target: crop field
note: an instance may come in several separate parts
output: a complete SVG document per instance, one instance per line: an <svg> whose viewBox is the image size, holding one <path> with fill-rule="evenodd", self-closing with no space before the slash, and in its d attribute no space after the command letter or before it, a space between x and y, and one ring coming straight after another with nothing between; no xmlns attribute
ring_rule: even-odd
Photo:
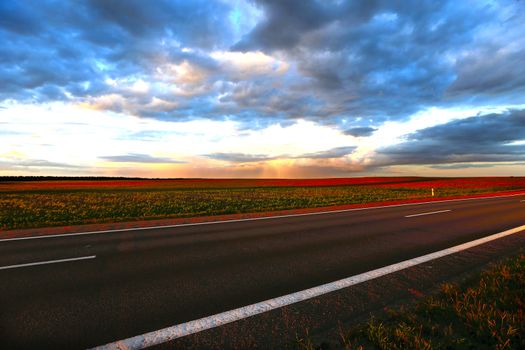
<svg viewBox="0 0 525 350"><path fill-rule="evenodd" d="M459 178L377 177L322 179L199 179L153 180L132 179L104 180L89 179L45 180L5 178L0 179L0 230L92 223L100 223L155 219L206 216L226 214L266 212L293 209L432 198L430 189L434 188L436 197L440 198L518 190L525 190L525 177Z"/></svg>

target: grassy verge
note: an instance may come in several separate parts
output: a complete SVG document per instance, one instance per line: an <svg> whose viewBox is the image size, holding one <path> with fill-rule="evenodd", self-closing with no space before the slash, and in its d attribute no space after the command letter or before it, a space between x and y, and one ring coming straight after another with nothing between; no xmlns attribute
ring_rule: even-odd
<svg viewBox="0 0 525 350"><path fill-rule="evenodd" d="M298 349L419 349L423 350L442 349L525 349L525 255L519 255L495 266L461 286L444 284L439 295L426 298L411 309L392 311L383 319L370 319L368 323L358 326L351 330L341 330L339 339L328 340L316 347L309 338L298 340Z"/></svg>

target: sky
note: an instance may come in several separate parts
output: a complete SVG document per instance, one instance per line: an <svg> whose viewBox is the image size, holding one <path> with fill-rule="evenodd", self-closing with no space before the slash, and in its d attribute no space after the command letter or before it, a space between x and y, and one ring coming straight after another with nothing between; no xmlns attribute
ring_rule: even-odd
<svg viewBox="0 0 525 350"><path fill-rule="evenodd" d="M358 1L324 0L185 0L86 0L4 0L0 2L0 175L134 176L151 177L292 178L417 175L422 176L525 176L525 0L484 1L368 0Z"/></svg>

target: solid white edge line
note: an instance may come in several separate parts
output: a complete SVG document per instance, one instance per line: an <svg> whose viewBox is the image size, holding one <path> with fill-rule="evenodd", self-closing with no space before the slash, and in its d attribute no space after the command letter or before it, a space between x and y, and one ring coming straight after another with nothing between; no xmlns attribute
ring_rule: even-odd
<svg viewBox="0 0 525 350"><path fill-rule="evenodd" d="M292 304L296 303L355 285L439 258L459 252L525 230L525 224L517 227L479 239L439 251L404 261L326 284L283 296L264 301L188 322L158 330L93 348L97 350L121 350L125 349L130 350L140 349L164 343L178 338L223 325L259 314Z"/></svg>
<svg viewBox="0 0 525 350"><path fill-rule="evenodd" d="M478 200L513 197L516 196L523 196L525 193L518 193L509 195L468 198L461 198L435 201L385 205L381 206L357 208L345 209L338 210L296 214L279 215L273 216L238 219L202 222L181 224L153 226L119 229L94 231L71 233L25 237L0 239L0 242L25 240L51 238L78 236L117 232L138 231L143 230L160 229L180 227L202 225L223 224L248 221L275 219L306 216L330 214L346 212L388 208L408 206L429 204L449 202L459 201ZM245 213L248 214L257 214L255 213ZM310 210L314 208L306 208Z"/></svg>
<svg viewBox="0 0 525 350"><path fill-rule="evenodd" d="M409 218L414 217L428 215L438 214L439 213L449 212L452 210L446 209L448 210L444 210L429 212L415 214L407 215L406 214L405 218Z"/></svg>
<svg viewBox="0 0 525 350"><path fill-rule="evenodd" d="M15 265L3 266L0 267L0 270L12 269L17 268L35 266L49 264L53 264L58 263L76 261L83 260L92 259L96 258L96 254L91 256L87 256L74 258L70 258L54 260L45 261L29 263L19 264Z"/></svg>

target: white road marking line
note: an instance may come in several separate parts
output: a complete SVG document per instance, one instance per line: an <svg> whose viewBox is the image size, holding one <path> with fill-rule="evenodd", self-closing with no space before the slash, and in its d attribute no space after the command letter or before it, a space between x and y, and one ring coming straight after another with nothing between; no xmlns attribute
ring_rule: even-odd
<svg viewBox="0 0 525 350"><path fill-rule="evenodd" d="M279 215L273 216L238 219L202 222L181 224L153 226L119 229L94 231L71 233L25 237L0 239L0 242L37 239L53 238L77 236L116 232L138 231L142 230L161 229L180 227L204 225L221 224L249 221L275 219L306 216L330 214L366 210L392 208L396 207L411 206L429 204L460 201L477 200L504 198L525 195L525 193L520 193L518 194L471 198L463 198L424 202L399 204L370 207L346 209L338 210L296 214ZM255 213L246 213L250 215Z"/></svg>
<svg viewBox="0 0 525 350"><path fill-rule="evenodd" d="M83 260L92 259L96 258L96 255L91 255L93 256L88 256L73 258L62 259L46 261L29 263L13 265L5 266L0 267L0 270L12 269L17 268L35 266L39 265L52 264L65 262L78 261Z"/></svg>
<svg viewBox="0 0 525 350"><path fill-rule="evenodd" d="M525 224L502 232L436 252L421 256L340 280L294 293L250 305L166 328L93 348L97 350L140 349L164 343L178 338L223 325L259 314L306 300L355 285L411 267L465 250L525 230Z"/></svg>
<svg viewBox="0 0 525 350"><path fill-rule="evenodd" d="M410 215L406 215L405 218L409 218L414 217L428 215L438 214L439 213L449 212L452 210L442 210L438 211L429 212L414 214Z"/></svg>

